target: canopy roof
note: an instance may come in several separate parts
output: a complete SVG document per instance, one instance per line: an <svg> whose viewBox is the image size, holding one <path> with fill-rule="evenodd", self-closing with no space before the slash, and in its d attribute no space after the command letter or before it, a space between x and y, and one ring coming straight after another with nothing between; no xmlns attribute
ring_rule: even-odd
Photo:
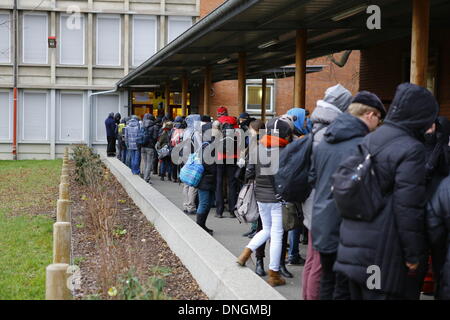
<svg viewBox="0 0 450 320"><path fill-rule="evenodd" d="M183 73L187 75L190 83L201 83L203 79L203 71L206 66L212 67L212 82L224 80L237 79L238 59L238 52L247 52L247 78L260 78L267 75L271 70L295 63L295 37L297 29L307 28L307 58L309 59L346 50L359 50L379 43L404 37L411 34L412 9L412 1L398 0L373 0L369 1L343 0L228 0L131 72L117 83L119 89L135 85L150 85L178 81ZM431 28L450 27L450 0L431 0ZM376 4L381 8L381 30L371 30L367 29L367 20L370 15L366 13L367 6Z"/></svg>

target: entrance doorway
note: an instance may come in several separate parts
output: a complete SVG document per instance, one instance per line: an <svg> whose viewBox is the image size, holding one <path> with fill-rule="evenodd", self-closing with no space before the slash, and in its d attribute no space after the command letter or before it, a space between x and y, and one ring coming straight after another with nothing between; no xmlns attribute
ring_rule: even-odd
<svg viewBox="0 0 450 320"><path fill-rule="evenodd" d="M151 113L156 117L160 116L164 116L164 108L167 102L164 92L158 91L131 91L131 110L132 114L139 116L142 120L145 113ZM177 116L182 116L181 97L181 92L170 92L169 105L169 114L173 120ZM190 93L188 93L187 106L187 114L191 113L190 112L190 108L191 102Z"/></svg>

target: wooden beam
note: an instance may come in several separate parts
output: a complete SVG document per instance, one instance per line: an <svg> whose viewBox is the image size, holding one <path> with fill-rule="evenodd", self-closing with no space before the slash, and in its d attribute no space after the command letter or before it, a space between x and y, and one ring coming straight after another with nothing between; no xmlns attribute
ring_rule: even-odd
<svg viewBox="0 0 450 320"><path fill-rule="evenodd" d="M164 111L165 115L169 113L170 111L170 83L168 82L166 82L165 87L165 91L164 95L166 100L166 102L164 106Z"/></svg>
<svg viewBox="0 0 450 320"><path fill-rule="evenodd" d="M296 69L295 73L294 94L294 107L304 108L306 100L306 51L307 37L307 33L306 29L301 29L296 31Z"/></svg>
<svg viewBox="0 0 450 320"><path fill-rule="evenodd" d="M209 115L210 105L210 101L211 81L211 68L212 67L208 66L205 68L204 77L204 90L203 109L203 114L205 115Z"/></svg>
<svg viewBox="0 0 450 320"><path fill-rule="evenodd" d="M429 35L429 26L430 4L430 0L413 0L413 12L412 31L411 54L411 73L410 82L421 86L426 87L427 82L426 73L427 75L428 59Z"/></svg>
<svg viewBox="0 0 450 320"><path fill-rule="evenodd" d="M188 84L188 79L186 73L183 73L181 80L182 82L182 116L187 116L187 102Z"/></svg>
<svg viewBox="0 0 450 320"><path fill-rule="evenodd" d="M238 78L238 113L242 113L245 112L246 94L246 54L245 52L241 52L239 53Z"/></svg>
<svg viewBox="0 0 450 320"><path fill-rule="evenodd" d="M261 107L261 119L264 123L266 119L266 95L267 81L266 77L263 77L262 80L262 88Z"/></svg>

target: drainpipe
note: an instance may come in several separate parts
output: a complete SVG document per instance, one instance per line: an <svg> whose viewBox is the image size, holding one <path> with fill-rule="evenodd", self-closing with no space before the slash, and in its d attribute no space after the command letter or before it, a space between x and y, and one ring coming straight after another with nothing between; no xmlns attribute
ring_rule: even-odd
<svg viewBox="0 0 450 320"><path fill-rule="evenodd" d="M93 117L92 98L93 96L105 94L114 93L118 90L118 89L117 85L115 88L111 90L103 91L92 93L88 95L88 102L90 118L89 119L90 126L89 135L88 146L91 147L92 147L92 141L93 133L92 135L93 129L93 123L92 121Z"/></svg>
<svg viewBox="0 0 450 320"><path fill-rule="evenodd" d="M13 43L13 102L13 137L12 152L13 160L17 160L17 92L18 58L18 19L17 0L14 0L13 15L13 22L12 27L13 31L12 33L14 38Z"/></svg>

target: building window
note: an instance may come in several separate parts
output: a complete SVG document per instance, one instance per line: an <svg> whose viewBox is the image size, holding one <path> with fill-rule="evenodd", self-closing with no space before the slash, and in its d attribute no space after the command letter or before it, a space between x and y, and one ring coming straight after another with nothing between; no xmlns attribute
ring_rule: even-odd
<svg viewBox="0 0 450 320"><path fill-rule="evenodd" d="M156 53L157 49L157 28L156 17L152 16L148 16L135 15L133 18L132 51L133 49L132 64L133 66L137 66L141 64L151 56Z"/></svg>
<svg viewBox="0 0 450 320"><path fill-rule="evenodd" d="M10 14L2 14L4 13L0 14L0 63L10 63L11 49L11 27Z"/></svg>
<svg viewBox="0 0 450 320"><path fill-rule="evenodd" d="M106 134L105 121L109 114L109 113L114 112L114 113L119 112L119 107L120 97L116 93L111 95L98 95L96 99L96 115L95 113L96 121L96 141L101 142L106 142Z"/></svg>
<svg viewBox="0 0 450 320"><path fill-rule="evenodd" d="M80 142L84 140L83 134L84 112L84 94L81 92L61 92L59 102L59 112L58 116L59 134L58 139L61 141Z"/></svg>
<svg viewBox="0 0 450 320"><path fill-rule="evenodd" d="M113 66L120 66L121 62L121 19L119 15L97 15L96 52L96 65Z"/></svg>
<svg viewBox="0 0 450 320"><path fill-rule="evenodd" d="M85 53L84 42L85 44L84 16L81 15L75 19L70 15L62 14L60 18L60 64L77 65L85 65Z"/></svg>
<svg viewBox="0 0 450 320"><path fill-rule="evenodd" d="M168 43L169 43L175 39L183 33L192 26L192 17L179 17L172 16L168 18Z"/></svg>
<svg viewBox="0 0 450 320"><path fill-rule="evenodd" d="M256 113L261 113L262 91L262 86L259 84L251 84L246 86L247 90L246 97L246 111ZM266 85L266 112L273 112L273 85Z"/></svg>
<svg viewBox="0 0 450 320"><path fill-rule="evenodd" d="M23 14L23 50L23 63L46 64L48 63L48 19L47 14L37 13L31 13L29 14Z"/></svg>
<svg viewBox="0 0 450 320"><path fill-rule="evenodd" d="M21 123L22 131L22 139L28 141L48 141L48 129L47 131L48 123L48 96L47 92L41 91L24 91L23 96L23 101L22 124Z"/></svg>
<svg viewBox="0 0 450 320"><path fill-rule="evenodd" d="M0 140L5 140L7 141L11 139L10 133L11 127L11 101L10 92L9 90L7 91L0 91Z"/></svg>

